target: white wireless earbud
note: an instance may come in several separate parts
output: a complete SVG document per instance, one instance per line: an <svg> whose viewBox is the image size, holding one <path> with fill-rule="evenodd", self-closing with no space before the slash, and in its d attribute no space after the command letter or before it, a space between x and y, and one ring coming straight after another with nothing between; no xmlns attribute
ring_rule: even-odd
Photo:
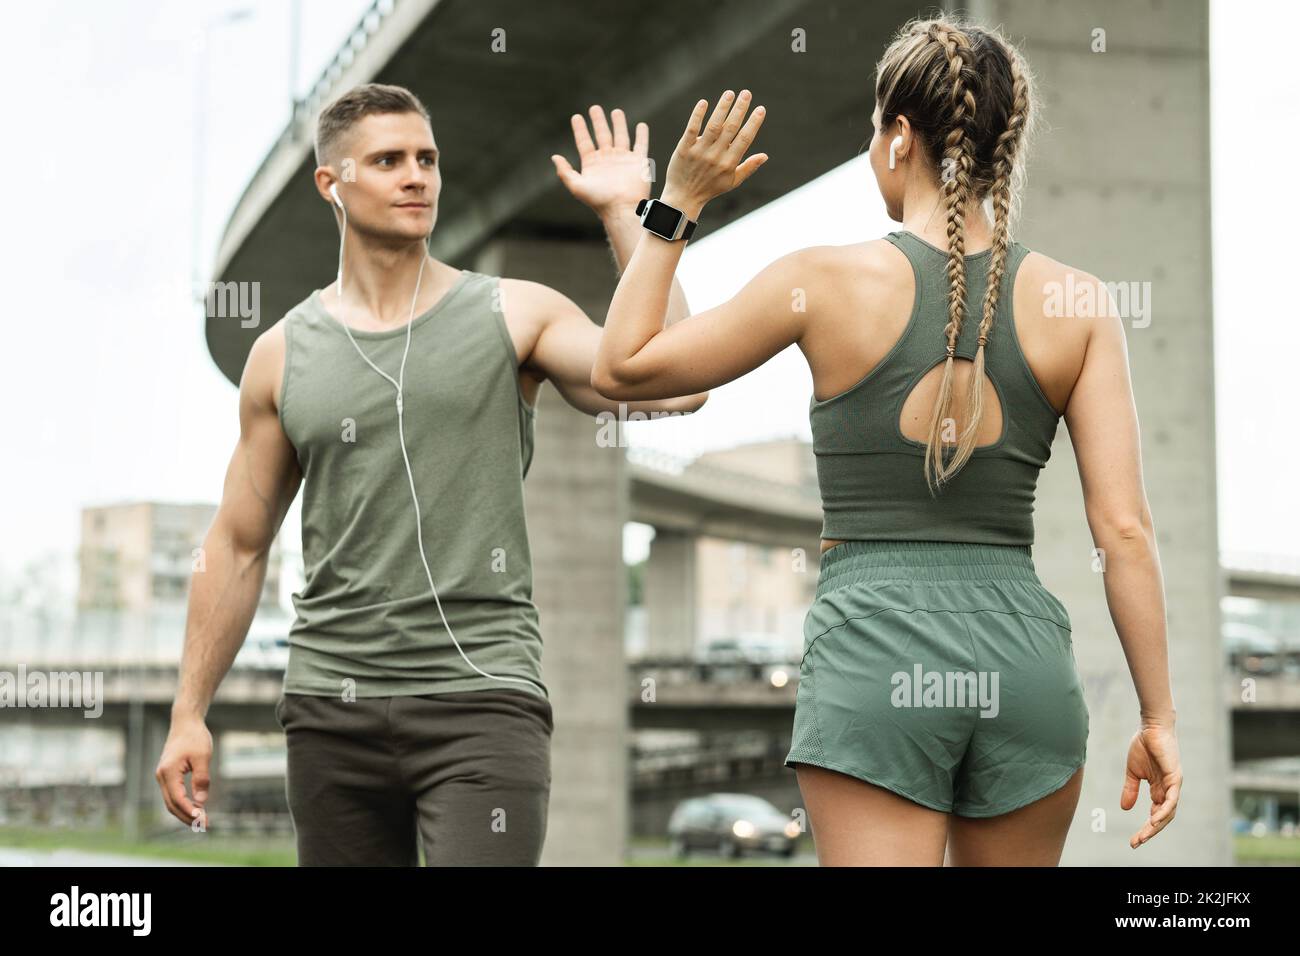
<svg viewBox="0 0 1300 956"><path fill-rule="evenodd" d="M896 149L903 144L903 137L899 135L892 140L889 149L889 167L891 170L896 168Z"/></svg>
<svg viewBox="0 0 1300 956"><path fill-rule="evenodd" d="M343 209L343 205L339 197L337 183L330 185L330 192L334 199L335 204L341 209Z"/></svg>

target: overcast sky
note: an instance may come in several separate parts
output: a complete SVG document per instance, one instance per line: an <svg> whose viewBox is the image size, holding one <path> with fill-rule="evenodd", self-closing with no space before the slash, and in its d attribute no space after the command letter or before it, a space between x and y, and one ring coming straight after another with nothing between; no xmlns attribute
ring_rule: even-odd
<svg viewBox="0 0 1300 956"><path fill-rule="evenodd" d="M6 125L20 174L8 180L3 257L10 305L2 382L10 443L0 498L0 575L49 554L74 554L81 506L129 500L217 501L237 432L237 394L207 356L200 312L189 302L196 114L206 125L200 262L205 270L232 205L289 116L289 2L247 3L52 2L8 8L10 45L0 66L11 112ZM1295 361L1297 309L1288 278L1293 267L1288 204L1281 176L1258 175L1300 153L1300 129L1287 121L1300 97L1287 31L1260 29L1277 11L1259 1L1212 6L1215 322L1221 548L1298 556L1294 473L1300 460L1289 400L1276 401ZM696 310L728 298L763 265L795 247L878 238L892 229L864 159L857 159L688 249L679 275ZM749 376L715 391L703 415L637 427L633 441L685 456L743 441L795 435L807 439L811 378L800 354L793 348ZM304 5L298 88L310 85L368 4L357 0L314 0ZM208 93L196 111L196 32L241 7L252 11L246 19L209 28ZM719 254L754 266L747 272L713 267ZM289 517L296 551L298 507Z"/></svg>

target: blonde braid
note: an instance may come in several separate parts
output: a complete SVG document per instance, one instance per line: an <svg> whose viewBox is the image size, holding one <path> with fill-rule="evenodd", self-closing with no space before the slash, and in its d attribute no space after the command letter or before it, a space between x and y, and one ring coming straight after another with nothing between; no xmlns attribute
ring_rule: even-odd
<svg viewBox="0 0 1300 956"><path fill-rule="evenodd" d="M969 40L962 31L934 22L928 29L928 36L944 46L952 86L950 95L953 113L949 132L945 138L944 153L945 170L952 168L952 175L942 177L947 211L949 302L949 320L945 327L947 358L929 428L925 466L926 479L933 495L935 483L941 483L957 470L968 455L960 456L962 445L958 446L959 458L947 466L943 459L943 423L950 417L954 355L963 320L966 285L964 254L965 240L964 212L971 193L971 177L974 165L973 137L967 133L975 117L976 100L962 78L962 70L974 56Z"/></svg>
<svg viewBox="0 0 1300 956"><path fill-rule="evenodd" d="M983 383L985 368L985 344L990 337L1000 293L1001 282L1004 276L1009 240L1009 225L1012 195L1012 178L1029 110L1028 84L1016 52L1003 44L1012 75L1012 105L1006 128L999 137L995 148L993 162L994 180L991 191L994 214L994 231L991 260L976 353L969 386L968 407L971 411L967 430L973 447L975 430L983 414Z"/></svg>

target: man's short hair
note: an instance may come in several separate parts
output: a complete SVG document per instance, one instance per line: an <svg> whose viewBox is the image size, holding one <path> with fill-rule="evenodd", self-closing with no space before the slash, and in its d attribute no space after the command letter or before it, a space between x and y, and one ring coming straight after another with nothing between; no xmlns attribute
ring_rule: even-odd
<svg viewBox="0 0 1300 956"><path fill-rule="evenodd" d="M368 83L354 88L339 97L322 110L318 119L315 140L315 155L317 166L331 165L335 158L335 153L348 130L363 117L371 114L418 113L431 125L429 113L420 100L406 88L394 85Z"/></svg>

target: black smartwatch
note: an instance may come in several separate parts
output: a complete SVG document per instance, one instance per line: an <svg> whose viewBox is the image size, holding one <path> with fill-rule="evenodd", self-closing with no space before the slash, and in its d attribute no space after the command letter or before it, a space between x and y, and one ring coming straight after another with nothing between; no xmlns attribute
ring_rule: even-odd
<svg viewBox="0 0 1300 956"><path fill-rule="evenodd" d="M669 241L674 241L678 239L689 240L698 224L688 219L685 213L657 199L641 199L636 208L636 213L645 229Z"/></svg>

